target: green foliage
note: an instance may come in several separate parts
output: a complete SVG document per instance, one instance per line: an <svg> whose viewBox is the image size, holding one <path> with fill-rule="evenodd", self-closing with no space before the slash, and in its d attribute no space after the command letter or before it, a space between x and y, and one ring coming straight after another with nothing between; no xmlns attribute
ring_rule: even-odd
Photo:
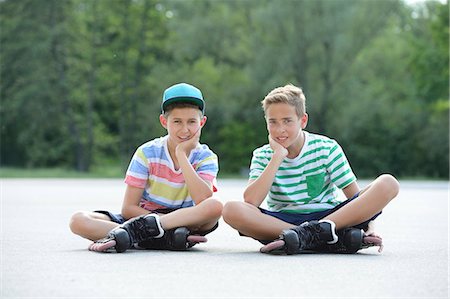
<svg viewBox="0 0 450 299"><path fill-rule="evenodd" d="M235 122L221 128L218 133L220 140L220 146L216 149L220 159L220 164L222 168L226 169L227 172L239 173L244 171L250 166L250 159L253 151L257 145L250 141L255 140L255 133L250 125L246 123L239 123Z"/></svg>
<svg viewBox="0 0 450 299"><path fill-rule="evenodd" d="M421 5L409 6L398 0L327 0L245 1L205 0L169 1L147 0L46 0L0 0L1 79L0 84L0 159L2 165L21 167L56 167L92 173L111 164L124 170L135 148L149 139L166 134L158 120L162 92L169 85L185 81L198 86L204 93L208 120L200 139L219 155L221 173L237 173L248 167L253 149L268 141L260 100L272 89L290 82L302 86L307 96L307 108L310 118L307 130L336 138L341 144L358 176L371 177L386 171L400 176L410 176L449 178L449 150L449 26L448 3L428 1Z"/></svg>

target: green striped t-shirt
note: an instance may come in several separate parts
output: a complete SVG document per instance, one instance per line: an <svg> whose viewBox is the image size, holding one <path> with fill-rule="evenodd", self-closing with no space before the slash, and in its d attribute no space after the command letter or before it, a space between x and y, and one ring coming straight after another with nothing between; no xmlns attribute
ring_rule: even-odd
<svg viewBox="0 0 450 299"><path fill-rule="evenodd" d="M293 159L285 158L279 168L277 172L273 183L266 199L267 206L270 211L298 213L310 213L330 209L339 204L337 188L344 188L356 180L355 176L342 149L336 141L324 136L305 132L305 143L299 155ZM273 152L269 144L256 149L253 153L250 169L250 179L254 180L259 177L271 159Z"/></svg>

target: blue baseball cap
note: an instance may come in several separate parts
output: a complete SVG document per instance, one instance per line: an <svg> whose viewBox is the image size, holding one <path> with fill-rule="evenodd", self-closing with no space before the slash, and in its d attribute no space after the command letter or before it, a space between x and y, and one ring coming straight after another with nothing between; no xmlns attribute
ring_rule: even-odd
<svg viewBox="0 0 450 299"><path fill-rule="evenodd" d="M189 84L185 83L180 83L169 87L164 91L161 108L164 113L166 106L176 102L183 102L193 104L199 107L200 110L204 113L205 104L202 93L199 89Z"/></svg>

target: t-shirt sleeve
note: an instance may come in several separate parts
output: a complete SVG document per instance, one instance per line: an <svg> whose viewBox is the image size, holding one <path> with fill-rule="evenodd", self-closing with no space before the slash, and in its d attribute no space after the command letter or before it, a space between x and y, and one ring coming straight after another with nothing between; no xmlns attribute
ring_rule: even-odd
<svg viewBox="0 0 450 299"><path fill-rule="evenodd" d="M249 178L250 180L254 180L258 179L266 167L270 160L267 155L271 152L260 148L255 150L254 149L252 159L250 165Z"/></svg>
<svg viewBox="0 0 450 299"><path fill-rule="evenodd" d="M131 186L139 188L145 188L148 180L149 174L149 165L143 151L141 147L136 150L133 156L128 167L125 178L125 183Z"/></svg>
<svg viewBox="0 0 450 299"><path fill-rule="evenodd" d="M330 148L330 152L328 158L327 168L330 174L331 181L339 188L342 189L346 187L356 180L356 176L355 176L347 159L341 147L338 143L334 141L334 145Z"/></svg>
<svg viewBox="0 0 450 299"><path fill-rule="evenodd" d="M217 180L216 180L219 169L218 163L218 159L217 155L210 151L205 151L200 155L201 157L195 168L198 175L204 180L212 184L213 190L215 193L217 190Z"/></svg>

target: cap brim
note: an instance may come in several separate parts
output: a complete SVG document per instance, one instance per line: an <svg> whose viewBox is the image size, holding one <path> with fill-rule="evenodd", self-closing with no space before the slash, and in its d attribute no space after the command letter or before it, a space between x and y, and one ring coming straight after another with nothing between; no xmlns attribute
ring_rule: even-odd
<svg viewBox="0 0 450 299"><path fill-rule="evenodd" d="M167 106L173 103L180 102L192 104L198 106L200 110L204 111L204 101L200 99L191 97L175 97L177 98L172 98L167 100L163 102L162 107L163 112Z"/></svg>

